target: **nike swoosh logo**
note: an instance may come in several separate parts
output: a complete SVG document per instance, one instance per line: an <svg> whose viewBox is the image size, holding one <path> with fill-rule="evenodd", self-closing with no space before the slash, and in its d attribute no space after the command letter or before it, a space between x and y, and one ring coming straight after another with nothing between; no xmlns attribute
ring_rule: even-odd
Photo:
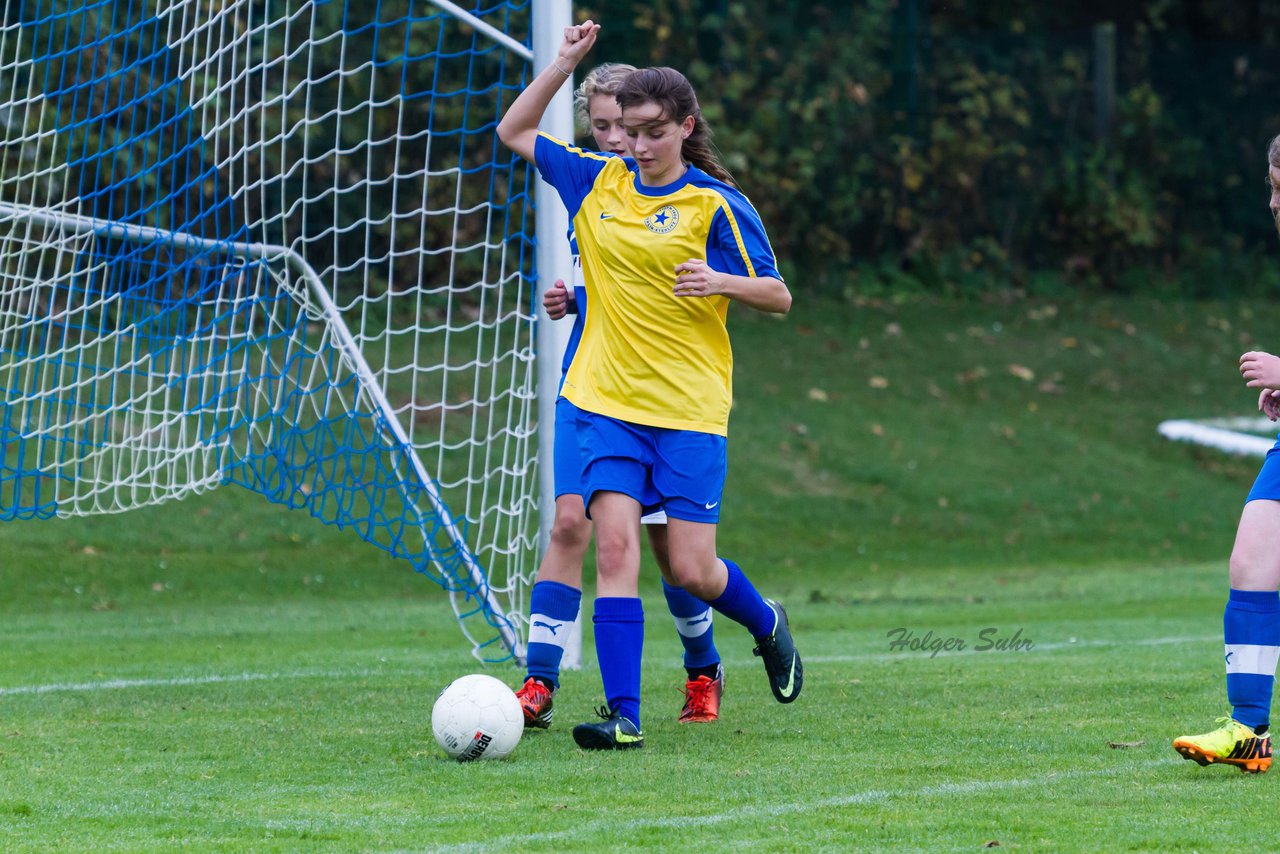
<svg viewBox="0 0 1280 854"><path fill-rule="evenodd" d="M613 217L612 213L606 212L600 212L599 219L603 220L608 219Z"/></svg>
<svg viewBox="0 0 1280 854"><path fill-rule="evenodd" d="M715 508L720 502L718 501L713 503L707 503L704 505L706 509L710 510Z"/></svg>
<svg viewBox="0 0 1280 854"><path fill-rule="evenodd" d="M710 619L710 614L708 613L697 619L687 620L686 624L690 626L700 624L706 622Z"/></svg>
<svg viewBox="0 0 1280 854"><path fill-rule="evenodd" d="M782 691L783 696L791 696L794 685L796 658L793 654L788 683Z"/></svg>
<svg viewBox="0 0 1280 854"><path fill-rule="evenodd" d="M615 741L621 743L628 743L641 741L643 739L638 736L632 736L623 732L620 724L615 726Z"/></svg>

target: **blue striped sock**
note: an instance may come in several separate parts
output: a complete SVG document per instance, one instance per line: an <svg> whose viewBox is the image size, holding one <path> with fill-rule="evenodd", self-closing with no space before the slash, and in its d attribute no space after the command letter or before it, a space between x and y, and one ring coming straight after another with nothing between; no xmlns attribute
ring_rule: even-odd
<svg viewBox="0 0 1280 854"><path fill-rule="evenodd" d="M714 600L708 600L708 604L727 617L747 627L754 638L765 638L772 634L777 617L772 607L768 605L737 565L728 559L721 558L728 569L728 582L723 593Z"/></svg>
<svg viewBox="0 0 1280 854"><path fill-rule="evenodd" d="M1275 591L1247 591L1231 589L1224 613L1224 631L1227 691L1235 719L1253 728L1269 724L1270 712L1277 660L1280 650L1280 595Z"/></svg>
<svg viewBox="0 0 1280 854"><path fill-rule="evenodd" d="M644 633L644 615L640 598L622 597L604 597L595 599L593 623L595 628L595 644L606 700L609 708L627 718L640 729L640 708L641 667Z"/></svg>
<svg viewBox="0 0 1280 854"><path fill-rule="evenodd" d="M566 642L579 613L582 594L580 590L558 582L550 581L539 581L533 586L530 596L530 625L527 652L527 676L537 678L550 683L553 687L558 686L558 676Z"/></svg>
<svg viewBox="0 0 1280 854"><path fill-rule="evenodd" d="M706 603L679 587L670 586L664 579L663 589L669 609L674 618L677 629L684 647L684 666L688 669L708 667L720 663L720 656L714 644L712 618L714 611Z"/></svg>

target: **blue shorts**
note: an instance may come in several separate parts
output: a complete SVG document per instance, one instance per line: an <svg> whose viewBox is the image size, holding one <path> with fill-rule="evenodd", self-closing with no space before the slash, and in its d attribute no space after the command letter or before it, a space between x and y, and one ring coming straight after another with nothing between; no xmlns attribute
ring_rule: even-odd
<svg viewBox="0 0 1280 854"><path fill-rule="evenodd" d="M579 409L577 432L581 455L584 503L589 507L591 498L596 492L607 491L623 493L637 500L645 513L661 508L673 519L714 524L718 522L726 474L727 444L725 437L714 434L639 425Z"/></svg>
<svg viewBox="0 0 1280 854"><path fill-rule="evenodd" d="M555 404L555 416L553 460L555 499L568 494L583 495L582 463L577 436L577 420L580 412L574 404L562 397L558 397Z"/></svg>
<svg viewBox="0 0 1280 854"><path fill-rule="evenodd" d="M1261 499L1280 500L1280 439L1276 444L1268 451L1261 469L1246 499L1246 503L1253 500Z"/></svg>

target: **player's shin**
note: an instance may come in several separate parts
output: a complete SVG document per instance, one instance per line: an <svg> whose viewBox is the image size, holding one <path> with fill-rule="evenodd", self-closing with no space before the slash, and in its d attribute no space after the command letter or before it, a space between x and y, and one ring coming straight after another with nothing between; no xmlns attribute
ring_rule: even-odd
<svg viewBox="0 0 1280 854"><path fill-rule="evenodd" d="M527 654L527 675L543 682L552 690L558 686L559 671L567 640L579 613L582 591L555 581L538 581L532 589L530 599L530 624Z"/></svg>
<svg viewBox="0 0 1280 854"><path fill-rule="evenodd" d="M728 571L728 579L724 591L717 597L707 601L715 610L748 628L753 637L757 638L767 636L773 631L776 621L776 614L735 562L721 558Z"/></svg>
<svg viewBox="0 0 1280 854"><path fill-rule="evenodd" d="M1225 662L1228 699L1233 708L1232 718L1256 730L1269 724L1270 713L1277 659L1280 654L1280 595L1275 591L1248 591L1231 589L1224 613Z"/></svg>
<svg viewBox="0 0 1280 854"><path fill-rule="evenodd" d="M714 644L713 609L706 603L679 587L672 586L663 580L663 592L684 648L684 665L691 679L704 674L714 678L715 667L720 661L720 655Z"/></svg>
<svg viewBox="0 0 1280 854"><path fill-rule="evenodd" d="M593 620L597 655L608 708L629 720L639 729L641 725L640 714L640 693L644 630L644 617L641 599L626 597L602 597L596 599Z"/></svg>

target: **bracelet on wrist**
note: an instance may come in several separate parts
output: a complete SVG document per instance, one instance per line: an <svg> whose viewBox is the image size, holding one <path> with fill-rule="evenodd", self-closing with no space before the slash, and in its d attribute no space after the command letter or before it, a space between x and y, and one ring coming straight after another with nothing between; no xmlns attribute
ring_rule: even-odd
<svg viewBox="0 0 1280 854"><path fill-rule="evenodd" d="M558 59L553 61L553 65L563 76L569 77L573 74L571 70L567 71L560 66Z"/></svg>

